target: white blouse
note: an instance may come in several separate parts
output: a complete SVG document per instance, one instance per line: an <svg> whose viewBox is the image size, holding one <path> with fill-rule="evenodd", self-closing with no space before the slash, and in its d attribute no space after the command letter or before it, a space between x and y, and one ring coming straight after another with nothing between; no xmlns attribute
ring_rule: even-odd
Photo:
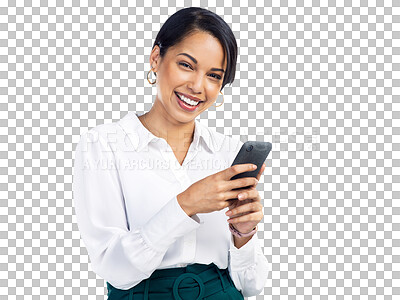
<svg viewBox="0 0 400 300"><path fill-rule="evenodd" d="M243 142L217 132L195 120L194 138L182 165L178 161L166 140L155 136L142 125L136 113L130 112L118 122L98 125L80 136L75 152L73 194L76 218L82 239L87 249L93 271L116 288L126 290L149 278L156 269L180 267L196 263L207 264L214 263L221 269L227 268L236 287L246 297L258 295L263 291L269 272L269 264L260 247L257 233L240 249L235 247L225 213L228 208L210 213L200 213L189 217L178 203L176 196L197 181L230 167Z"/></svg>

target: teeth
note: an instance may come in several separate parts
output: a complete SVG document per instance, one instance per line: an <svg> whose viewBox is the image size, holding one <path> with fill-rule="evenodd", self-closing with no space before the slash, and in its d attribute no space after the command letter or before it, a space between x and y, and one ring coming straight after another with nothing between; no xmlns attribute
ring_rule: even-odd
<svg viewBox="0 0 400 300"><path fill-rule="evenodd" d="M178 94L180 99L186 103L191 105L194 106L198 104L199 102L200 101L195 101L190 99L186 97L181 94Z"/></svg>

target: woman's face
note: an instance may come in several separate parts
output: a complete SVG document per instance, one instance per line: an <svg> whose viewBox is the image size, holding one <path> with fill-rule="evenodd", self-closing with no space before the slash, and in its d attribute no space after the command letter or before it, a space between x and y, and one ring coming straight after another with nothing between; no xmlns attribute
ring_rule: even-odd
<svg viewBox="0 0 400 300"><path fill-rule="evenodd" d="M216 101L223 83L224 75L224 70L226 70L226 61L223 48L219 41L208 33L198 32L185 38L181 43L169 48L163 59L159 55L159 48L157 45L153 50L150 57L150 63L157 74L157 96L156 101L159 101L169 115L181 122L189 122L196 118L199 114L207 109ZM189 97L194 97L201 100L194 110L188 110L181 106L185 105L178 98L176 93L185 94Z"/></svg>

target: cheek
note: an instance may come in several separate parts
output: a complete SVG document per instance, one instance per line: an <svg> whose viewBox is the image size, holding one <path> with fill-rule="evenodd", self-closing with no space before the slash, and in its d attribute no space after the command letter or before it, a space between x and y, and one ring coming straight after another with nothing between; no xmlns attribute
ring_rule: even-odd
<svg viewBox="0 0 400 300"><path fill-rule="evenodd" d="M220 86L216 84L212 84L212 82L209 86L208 91L209 99L212 100L217 100L220 95L223 96L219 93L220 89Z"/></svg>
<svg viewBox="0 0 400 300"><path fill-rule="evenodd" d="M181 84L191 81L193 78L193 74L189 72L185 72L185 71L179 69L175 69L174 71L170 73L175 81L180 83Z"/></svg>
<svg viewBox="0 0 400 300"><path fill-rule="evenodd" d="M164 70L164 74L166 74L163 79L163 83L165 87L165 92L173 94L173 90L181 88L188 82L192 79L189 72L185 72L173 66L171 66Z"/></svg>
<svg viewBox="0 0 400 300"><path fill-rule="evenodd" d="M189 72L185 72L185 71L179 68L179 66L170 65L163 70L163 75L168 74L167 76L163 76L162 80L159 81L163 88L162 92L164 96L169 96L173 97L174 95L173 90L181 88L185 88L187 83L194 79L193 77L193 73ZM218 98L221 85L212 81L210 78L205 78L203 82L204 93L208 101L217 100Z"/></svg>

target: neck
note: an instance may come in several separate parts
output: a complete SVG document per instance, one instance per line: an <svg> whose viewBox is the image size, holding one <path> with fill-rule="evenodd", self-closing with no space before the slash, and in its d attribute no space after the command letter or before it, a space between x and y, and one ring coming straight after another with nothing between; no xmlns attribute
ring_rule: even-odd
<svg viewBox="0 0 400 300"><path fill-rule="evenodd" d="M157 104L156 106L157 100L149 112L139 118L144 126L153 134L158 137L165 139L169 145L173 145L180 148L189 146L193 139L195 125L193 120L187 123L183 123L177 120L163 110L158 109Z"/></svg>

